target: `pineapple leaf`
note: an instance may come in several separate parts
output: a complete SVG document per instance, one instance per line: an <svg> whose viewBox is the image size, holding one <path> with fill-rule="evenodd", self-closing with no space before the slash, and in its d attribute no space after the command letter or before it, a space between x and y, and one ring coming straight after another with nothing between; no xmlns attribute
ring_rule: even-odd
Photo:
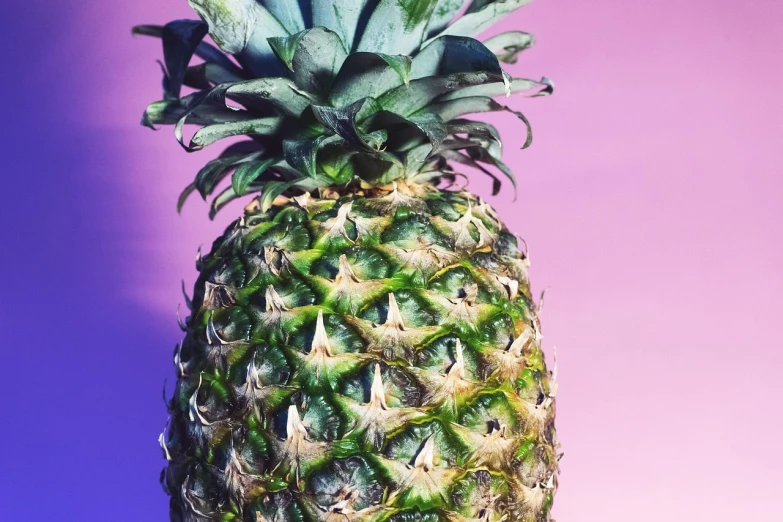
<svg viewBox="0 0 783 522"><path fill-rule="evenodd" d="M437 38L429 44L413 59L411 69L411 78L416 79L431 76L446 75L455 73L485 71L502 75L502 70L495 54L479 41L472 38L446 35Z"/></svg>
<svg viewBox="0 0 783 522"><path fill-rule="evenodd" d="M195 180L195 185L203 199L207 197L218 183L229 173L232 168L244 163L256 161L261 153L257 152L248 155L221 157L210 161L197 173Z"/></svg>
<svg viewBox="0 0 783 522"><path fill-rule="evenodd" d="M241 196L245 194L249 185L268 169L271 165L279 161L279 158L267 158L269 159L258 161L251 161L240 164L235 170L231 180L233 190L237 196Z"/></svg>
<svg viewBox="0 0 783 522"><path fill-rule="evenodd" d="M474 0L468 8L465 14L443 30L440 35L474 36L481 33L493 25L495 22L519 8L529 3L532 0Z"/></svg>
<svg viewBox="0 0 783 522"><path fill-rule="evenodd" d="M191 139L190 144L187 149L192 151L199 150L221 139L233 136L246 135L253 135L270 136L278 134L283 123L283 118L274 116L240 121L214 124L206 126L197 131Z"/></svg>
<svg viewBox="0 0 783 522"><path fill-rule="evenodd" d="M493 112L508 112L518 117L526 125L526 138L524 143L522 149L529 147L532 143L532 128L528 120L523 114L497 102L487 97L471 97L468 98L439 103L427 108L427 110L439 115L446 121L448 121L449 135L458 132L473 132L469 129L456 131L452 121L456 117L466 114ZM486 124L482 122L470 122L476 125L485 126ZM466 120L458 120L461 122Z"/></svg>
<svg viewBox="0 0 783 522"><path fill-rule="evenodd" d="M206 62L219 65L226 69L237 73L242 72L222 51L211 44L202 40L197 46L194 54ZM132 34L142 35L160 38L163 38L163 26L153 25L139 25L132 28Z"/></svg>
<svg viewBox="0 0 783 522"><path fill-rule="evenodd" d="M332 87L329 97L329 102L335 106L344 106L366 97L377 97L394 88L407 83L410 76L411 59L406 56L395 56L361 52L349 55L341 67Z"/></svg>
<svg viewBox="0 0 783 522"><path fill-rule="evenodd" d="M189 109L187 105L187 97L177 100L163 100L152 103L146 108L141 120L142 125L156 130L155 124L173 125L187 115L188 123L203 125L226 121L234 121L246 118L242 114L219 105L207 104Z"/></svg>
<svg viewBox="0 0 783 522"><path fill-rule="evenodd" d="M312 139L298 140L283 140L283 150L284 156L289 165L299 172L311 178L316 177L316 165L318 148L328 137L324 135Z"/></svg>
<svg viewBox="0 0 783 522"><path fill-rule="evenodd" d="M283 62L294 74L295 83L304 90L315 93L327 93L340 67L347 57L347 53L339 36L331 30L321 27L315 27L288 37L279 37L269 38L269 43Z"/></svg>
<svg viewBox="0 0 783 522"><path fill-rule="evenodd" d="M291 181L269 181L264 185L263 192L260 202L262 212L266 212L271 206L275 198L287 190L295 185L301 180L296 179Z"/></svg>
<svg viewBox="0 0 783 522"><path fill-rule="evenodd" d="M191 58L200 43L207 34L207 25L201 21L185 20L176 20L164 25L162 32L162 39L164 60L167 73L164 82L164 99L178 99L187 68Z"/></svg>
<svg viewBox="0 0 783 522"><path fill-rule="evenodd" d="M218 196L214 198L210 205L209 216L210 219L214 219L217 213L230 202L239 197L234 191L233 186L229 186L221 192Z"/></svg>
<svg viewBox="0 0 783 522"><path fill-rule="evenodd" d="M430 38L440 33L449 23L467 0L439 0L429 21L426 32L426 36Z"/></svg>
<svg viewBox="0 0 783 522"><path fill-rule="evenodd" d="M260 0L260 2L280 23L290 34L294 34L305 29L308 25L311 18L310 9L310 0Z"/></svg>
<svg viewBox="0 0 783 522"><path fill-rule="evenodd" d="M380 108L373 98L366 98L346 106L335 108L326 106L312 105L313 112L317 120L327 128L344 139L351 144L358 147L366 149L371 149L356 127L357 120L361 120L377 112Z"/></svg>
<svg viewBox="0 0 783 522"><path fill-rule="evenodd" d="M420 46L424 30L435 7L437 0L380 0L370 16L368 23L364 30L357 49L359 51L377 52L391 54L413 54Z"/></svg>
<svg viewBox="0 0 783 522"><path fill-rule="evenodd" d="M196 187L195 183L190 183L181 193L178 198L177 203L177 213L180 214L183 207L186 201L193 192L195 191Z"/></svg>
<svg viewBox="0 0 783 522"><path fill-rule="evenodd" d="M218 46L225 52L236 55L254 73L260 76L268 76L270 72L280 68L267 39L268 37L287 36L288 32L266 8L255 0L188 0L189 4L209 26L209 34Z"/></svg>
<svg viewBox="0 0 783 522"><path fill-rule="evenodd" d="M347 50L353 50L357 34L359 30L360 20L369 0L311 0L313 26L329 27L339 35Z"/></svg>
<svg viewBox="0 0 783 522"><path fill-rule="evenodd" d="M407 116L423 108L445 93L466 87L503 82L503 76L496 73L482 71L478 72L468 72L452 74L444 76L432 76L411 81L410 86L401 86L389 91L380 97L378 101L382 108L403 116Z"/></svg>
<svg viewBox="0 0 783 522"><path fill-rule="evenodd" d="M188 67L186 71L183 84L198 89L209 89L216 85L223 83L234 83L242 81L246 79L235 72L217 64L207 62Z"/></svg>
<svg viewBox="0 0 783 522"><path fill-rule="evenodd" d="M261 108L272 105L282 115L298 118L302 113L314 100L306 93L299 89L295 83L285 78L259 78L236 83L227 88L225 96L249 108Z"/></svg>
<svg viewBox="0 0 783 522"><path fill-rule="evenodd" d="M531 48L535 42L535 36L529 33L518 31L509 31L497 35L484 41L485 46L498 56L499 61L513 65L517 62L518 54L527 49Z"/></svg>
<svg viewBox="0 0 783 522"><path fill-rule="evenodd" d="M535 97L546 96L553 93L554 85L548 78L544 77L539 81L521 78L512 78L510 86L502 82L489 82L484 84L467 86L463 88L455 89L442 95L438 101L455 100L468 97L481 96L496 97L504 94L521 93L527 97Z"/></svg>

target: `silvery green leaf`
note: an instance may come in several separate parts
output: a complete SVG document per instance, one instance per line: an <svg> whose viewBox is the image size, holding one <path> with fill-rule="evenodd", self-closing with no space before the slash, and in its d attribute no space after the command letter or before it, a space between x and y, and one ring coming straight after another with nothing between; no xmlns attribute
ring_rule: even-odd
<svg viewBox="0 0 783 522"><path fill-rule="evenodd" d="M266 117L235 122L221 123L206 126L197 131L190 141L189 150L199 150L221 139L233 136L246 135L253 136L255 135L266 136L278 134L283 124L283 117Z"/></svg>
<svg viewBox="0 0 783 522"><path fill-rule="evenodd" d="M478 40L467 37L446 35L436 38L419 52L413 59L411 69L411 78L415 79L432 76L440 76L462 72L486 71L498 74L503 74L497 56Z"/></svg>
<svg viewBox="0 0 783 522"><path fill-rule="evenodd" d="M305 29L311 19L310 6L310 0L260 0L260 2L281 24L291 35Z"/></svg>
<svg viewBox="0 0 783 522"><path fill-rule="evenodd" d="M518 117L526 125L526 138L522 148L527 148L532 142L532 129L530 124L526 117L519 111L515 111L487 97L472 97L461 99L434 104L426 109L439 115L446 121L450 133L454 132L451 120L457 117L465 114L495 112L508 112Z"/></svg>
<svg viewBox="0 0 783 522"><path fill-rule="evenodd" d="M478 72L458 73L445 76L427 77L411 81L409 86L400 86L382 95L378 101L382 108L403 116L407 116L425 107L433 101L447 93L468 87L503 82L503 75L482 71Z"/></svg>
<svg viewBox="0 0 783 522"><path fill-rule="evenodd" d="M304 90L313 93L326 94L346 57L347 53L339 36L331 30L321 27L315 27L288 37L269 38L269 42L282 61L293 71L296 84Z"/></svg>
<svg viewBox="0 0 783 522"><path fill-rule="evenodd" d="M532 34L520 31L510 31L501 33L484 41L484 45L494 53L495 53L500 61L506 63L513 64L517 62L517 58L519 53L532 47L535 43L535 38Z"/></svg>
<svg viewBox="0 0 783 522"><path fill-rule="evenodd" d="M474 168L489 176L493 181L493 185L492 194L495 195L500 192L501 185L501 181L496 175L472 158L460 152L451 150L445 150L440 152L440 155L448 161L454 162ZM508 173L504 172L503 173L508 176L516 192L516 179L510 171Z"/></svg>
<svg viewBox="0 0 783 522"><path fill-rule="evenodd" d="M357 50L361 51L405 55L410 55L418 49L423 38L424 30L437 3L437 0L380 0L371 15L367 25L364 29Z"/></svg>
<svg viewBox="0 0 783 522"><path fill-rule="evenodd" d="M449 23L454 17L463 5L465 4L466 0L439 0L431 16L425 33L427 38L433 37L439 34Z"/></svg>
<svg viewBox="0 0 783 522"><path fill-rule="evenodd" d="M190 109L181 101L185 98L178 100L163 100L154 102L147 107L142 117L141 124L155 130L156 124L171 125L175 124L186 115L190 124L204 125L228 121L239 121L248 118L245 114L230 110L224 106L206 104Z"/></svg>
<svg viewBox="0 0 783 522"><path fill-rule="evenodd" d="M272 105L281 114L298 118L307 107L314 101L308 94L304 92L292 81L286 78L276 78L259 78L235 83L226 89L226 97L244 105L249 108L259 108Z"/></svg>
<svg viewBox="0 0 783 522"><path fill-rule="evenodd" d="M233 173L231 181L234 192L239 196L244 195L249 185L261 176L268 168L279 160L279 158L269 158L265 160L246 162L239 165Z"/></svg>
<svg viewBox="0 0 783 522"><path fill-rule="evenodd" d="M162 31L162 38L164 61L167 73L164 96L167 99L179 99L181 88L189 62L199 44L207 34L207 26L203 21L185 20L176 20L166 24Z"/></svg>
<svg viewBox="0 0 783 522"><path fill-rule="evenodd" d="M361 16L370 0L311 0L313 26L321 26L330 28L339 35L347 50L352 50L361 31L359 25Z"/></svg>
<svg viewBox="0 0 783 522"><path fill-rule="evenodd" d="M474 0L466 11L464 15L457 19L443 30L439 35L476 36L492 26L496 22L507 15L530 2L532 0Z"/></svg>
<svg viewBox="0 0 783 522"><path fill-rule="evenodd" d="M474 85L452 90L452 91L441 96L437 101L454 100L468 97L479 96L485 96L494 97L506 94L521 93L527 97L535 97L546 96L553 93L554 85L550 79L544 77L539 81L521 78L513 78L510 83L510 86L503 82L497 82L480 85Z"/></svg>
<svg viewBox="0 0 783 522"><path fill-rule="evenodd" d="M423 137L429 145L430 152L436 150L447 136L447 130L442 119L437 114L423 113L414 116L404 117L389 111L381 111L372 116L362 125L362 129L393 129L394 146L395 150L406 149L421 143ZM411 129L414 133L401 131L399 127Z"/></svg>
<svg viewBox="0 0 783 522"><path fill-rule="evenodd" d="M342 65L333 84L329 97L330 103L335 106L344 106L366 97L377 97L390 90L406 83L410 76L411 59L406 56L394 56L371 53L362 52L349 55Z"/></svg>
<svg viewBox="0 0 783 522"><path fill-rule="evenodd" d="M266 8L255 0L188 0L190 5L209 26L209 34L218 46L225 52L236 55L255 74L265 76L279 68L278 63L267 39L270 37L287 36L288 32Z"/></svg>

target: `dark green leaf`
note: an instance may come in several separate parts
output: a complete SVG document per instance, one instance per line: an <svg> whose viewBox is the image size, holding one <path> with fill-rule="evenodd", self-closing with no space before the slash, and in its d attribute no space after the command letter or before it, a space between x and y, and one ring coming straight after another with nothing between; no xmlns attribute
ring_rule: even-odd
<svg viewBox="0 0 783 522"><path fill-rule="evenodd" d="M357 50L362 51L401 55L410 55L418 49L423 38L424 30L437 3L437 0L380 0L378 4L374 9L360 40Z"/></svg>
<svg viewBox="0 0 783 522"><path fill-rule="evenodd" d="M244 163L253 162L260 157L261 152L236 156L221 157L210 161L197 173L195 180L195 185L204 200L211 193L216 185L235 167Z"/></svg>
<svg viewBox="0 0 783 522"><path fill-rule="evenodd" d="M209 89L216 85L223 83L232 83L244 81L245 78L217 64L207 62L188 67L184 79L184 85L200 89Z"/></svg>
<svg viewBox="0 0 783 522"><path fill-rule="evenodd" d="M177 214L181 213L181 211L185 203L189 196L193 193L196 188L194 183L191 183L183 190L178 198L177 205Z"/></svg>
<svg viewBox="0 0 783 522"><path fill-rule="evenodd" d="M302 174L312 178L316 176L316 167L317 155L319 147L328 137L323 135L313 139L297 140L283 140L283 150L284 156L288 164Z"/></svg>
<svg viewBox="0 0 783 522"><path fill-rule="evenodd" d="M476 36L492 26L496 22L507 15L530 2L532 0L474 0L469 7L464 15L457 19L440 33L441 35Z"/></svg>
<svg viewBox="0 0 783 522"><path fill-rule="evenodd" d="M347 53L339 36L331 30L321 27L315 27L301 32L289 37L270 38L269 42L282 61L293 71L296 85L306 91L326 95L340 67L345 60Z"/></svg>
<svg viewBox="0 0 783 522"><path fill-rule="evenodd" d="M487 39L484 43L492 52L496 54L501 62L512 64L517 63L517 58L519 53L533 46L535 42L535 36L529 33L518 31L508 31Z"/></svg>
<svg viewBox="0 0 783 522"><path fill-rule="evenodd" d="M201 41L198 45L194 54L208 63L213 63L237 74L241 74L241 70L219 49L207 42ZM132 34L136 34L160 38L163 36L163 26L153 25L139 25L132 28Z"/></svg>
<svg viewBox="0 0 783 522"><path fill-rule="evenodd" d="M280 195L287 190L297 184L301 180L286 181L270 181L264 184L263 191L260 201L261 209L262 212L266 212L270 208L276 197Z"/></svg>
<svg viewBox="0 0 783 522"><path fill-rule="evenodd" d="M413 60L411 70L411 78L415 79L433 76L443 76L455 73L484 71L498 74L502 74L502 70L495 54L479 41L469 37L453 36L448 35L437 38L427 45Z"/></svg>
<svg viewBox="0 0 783 522"><path fill-rule="evenodd" d="M209 218L213 219L219 211L229 203L235 199L239 197L234 191L233 186L229 186L221 192L218 196L214 198L210 205Z"/></svg>
<svg viewBox="0 0 783 522"><path fill-rule="evenodd" d="M166 24L162 31L162 39L164 59L167 75L164 85L164 98L169 99L179 99L181 88L189 62L199 44L207 34L207 26L203 21L183 20L176 20Z"/></svg>
<svg viewBox="0 0 783 522"><path fill-rule="evenodd" d="M313 105L312 109L317 120L328 129L335 133L354 146L364 148L370 148L363 138L360 134L356 126L357 121L369 116L371 112L377 112L377 108L375 102L370 97L353 103L344 107L333 107Z"/></svg>
<svg viewBox="0 0 783 522"><path fill-rule="evenodd" d="M288 36L288 33L276 18L262 5L254 0L188 0L190 5L209 26L209 34L218 46L225 52L236 55L255 75L266 76L279 69L279 64L267 40L270 37Z"/></svg>
<svg viewBox="0 0 783 522"><path fill-rule="evenodd" d="M165 100L154 102L147 107L142 117L141 124L152 129L158 124L169 125L177 124L183 117L187 116L187 123L202 125L228 121L239 121L247 118L246 114L231 110L223 106L207 104L190 109L182 103L184 99L178 100Z"/></svg>
<svg viewBox="0 0 783 522"><path fill-rule="evenodd" d="M268 167L277 162L280 158L270 158L262 161L253 161L240 164L233 173L231 181L234 193L239 196L244 195L248 186L267 170Z"/></svg>
<svg viewBox="0 0 783 522"><path fill-rule="evenodd" d="M349 55L341 67L332 87L329 97L330 103L335 106L344 106L366 97L377 97L386 92L409 81L411 61L410 57L382 55L374 53L361 52Z"/></svg>

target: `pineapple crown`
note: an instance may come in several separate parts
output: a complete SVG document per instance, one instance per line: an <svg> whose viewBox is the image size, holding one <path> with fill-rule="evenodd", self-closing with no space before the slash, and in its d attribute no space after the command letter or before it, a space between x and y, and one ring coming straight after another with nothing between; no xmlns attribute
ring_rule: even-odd
<svg viewBox="0 0 783 522"><path fill-rule="evenodd" d="M519 31L505 32L482 42L473 37L531 0L246 0L188 0L202 20L175 20L163 26L146 25L134 27L133 32L163 39L163 99L146 107L141 124L154 129L160 124L172 124L178 142L191 153L225 138L244 136L250 139L234 143L201 169L179 198L178 210L194 190L210 202L210 218L231 201L246 194L261 192L260 205L265 211L276 197L288 191L311 191L324 187L357 183L366 188L385 185L397 180L434 184L455 179L454 165L469 165L493 177L495 193L501 188L497 171L515 184L512 172L501 160L501 144L497 130L490 124L463 118L468 114L503 111L516 115L527 128L523 149L532 143L530 124L522 114L497 102L492 98L517 92L530 97L551 94L554 85L545 77L540 81L512 77L501 68L501 62L514 64L520 52L534 45L533 35ZM200 126L188 141L183 135L184 124ZM231 184L215 195L216 187L230 175ZM202 63L189 65L195 54ZM208 33L217 47L204 40ZM181 96L183 86L194 90Z"/></svg>

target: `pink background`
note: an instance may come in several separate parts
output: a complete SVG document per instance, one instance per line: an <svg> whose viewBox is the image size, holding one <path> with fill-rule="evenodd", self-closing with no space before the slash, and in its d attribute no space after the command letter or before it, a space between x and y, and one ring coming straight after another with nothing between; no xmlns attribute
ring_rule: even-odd
<svg viewBox="0 0 783 522"><path fill-rule="evenodd" d="M557 426L565 454L554 514L560 522L783 521L780 492L783 487L783 342L781 338L783 243L783 144L783 3L774 0L669 2L598 0L589 2L537 0L501 25L536 33L539 43L509 70L517 76L551 76L558 88L551 98L507 102L528 115L536 133L533 148L519 152L519 128L513 118L501 120L508 160L521 180L518 200L508 193L490 199L511 229L525 237L531 247L533 286L548 289L543 319L547 354L557 345L560 379ZM42 86L51 71L60 71L39 102L59 112L46 123L57 131L51 139L76 143L89 156L75 178L84 189L74 210L65 233L94 234L91 258L108 264L104 286L87 291L90 281L84 273L73 302L92 307L80 317L112 326L96 350L91 370L124 383L132 375L135 388L112 389L124 397L122 408L101 398L102 383L83 393L57 407L80 414L83 430L48 436L34 434L13 439L22 451L65 454L52 469L68 469L78 486L65 479L52 492L60 506L30 512L34 474L45 462L13 461L0 510L3 520L87 520L166 520L166 499L155 482L162 463L155 440L165 419L158 383L170 375L169 353L179 337L175 319L180 277L193 284L195 248L210 241L240 209L236 205L211 224L197 196L178 218L174 208L178 192L217 148L187 156L167 128L155 133L137 126L144 105L160 96L159 42L129 35L130 25L192 16L185 1L78 2L78 9L32 0L27 9L44 9L55 23L43 27L52 45L34 49L36 59L26 73ZM103 420L133 430L120 451L99 425ZM11 392L6 405L23 419L34 406L28 393ZM88 329L66 335L75 355L82 343L97 335ZM470 188L487 196L488 182L475 177ZM116 480L127 482L131 499L119 494ZM102 498L112 514L88 507ZM130 363L115 363L118 346ZM14 218L23 227L26 213L19 211ZM3 317L22 317L19 307ZM20 370L34 375L32 362Z"/></svg>

